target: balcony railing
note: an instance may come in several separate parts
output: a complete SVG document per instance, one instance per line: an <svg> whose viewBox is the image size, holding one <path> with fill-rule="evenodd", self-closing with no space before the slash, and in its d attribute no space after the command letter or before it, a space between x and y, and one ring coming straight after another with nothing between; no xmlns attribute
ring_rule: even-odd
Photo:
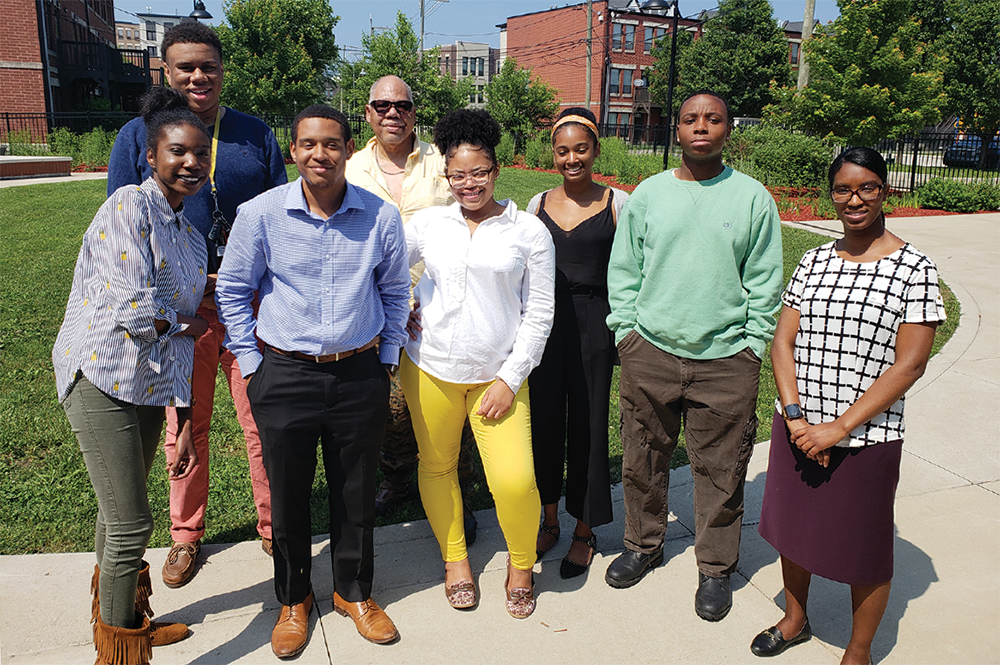
<svg viewBox="0 0 1000 665"><path fill-rule="evenodd" d="M153 73L150 68L148 52L144 50L128 49L117 49L103 43L91 42L65 41L60 44L60 75L68 74L85 75L120 83L153 83Z"/></svg>

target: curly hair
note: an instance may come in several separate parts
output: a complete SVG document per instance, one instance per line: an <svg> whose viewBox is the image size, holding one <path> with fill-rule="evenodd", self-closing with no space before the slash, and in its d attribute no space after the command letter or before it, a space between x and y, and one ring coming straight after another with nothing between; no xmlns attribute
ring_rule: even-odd
<svg viewBox="0 0 1000 665"><path fill-rule="evenodd" d="M210 27L195 21L187 21L178 24L166 31L161 44L160 53L165 60L168 48L174 44L206 44L216 49L221 63L223 56L223 51L221 42L216 32Z"/></svg>
<svg viewBox="0 0 1000 665"><path fill-rule="evenodd" d="M146 126L146 149L155 152L157 144L166 128L183 124L189 124L204 133L207 137L211 137L204 123L189 109L187 101L181 93L171 88L155 86L140 99L141 113Z"/></svg>
<svg viewBox="0 0 1000 665"><path fill-rule="evenodd" d="M570 107L562 111L556 119L556 125L563 118L567 116L579 116L591 122L596 126L597 120L594 114L588 109L581 107ZM599 138L591 128L584 124L574 121L568 121L554 130L551 137L553 144L555 143L556 137L563 127L570 125L578 126L584 129L591 138L594 146L598 146Z"/></svg>
<svg viewBox="0 0 1000 665"><path fill-rule="evenodd" d="M497 162L495 150L501 139L501 129L498 123L484 110L459 109L448 113L437 122L433 131L435 145L447 161L460 146L466 145L483 150L495 166Z"/></svg>

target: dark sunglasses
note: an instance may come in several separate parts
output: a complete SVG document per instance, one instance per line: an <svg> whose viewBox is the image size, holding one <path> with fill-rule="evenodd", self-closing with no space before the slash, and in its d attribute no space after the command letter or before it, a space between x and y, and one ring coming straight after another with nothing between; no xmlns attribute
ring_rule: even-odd
<svg viewBox="0 0 1000 665"><path fill-rule="evenodd" d="M413 110L413 102L406 100L395 101L379 100L374 100L369 102L369 106L375 110L379 115L383 115L387 113L393 106L399 114L406 114Z"/></svg>

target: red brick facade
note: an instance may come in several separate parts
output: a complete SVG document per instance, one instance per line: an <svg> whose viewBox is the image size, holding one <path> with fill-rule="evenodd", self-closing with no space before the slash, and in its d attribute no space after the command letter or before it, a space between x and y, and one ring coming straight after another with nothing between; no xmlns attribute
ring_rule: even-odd
<svg viewBox="0 0 1000 665"><path fill-rule="evenodd" d="M533 67L536 75L558 90L560 106L588 106L599 120L615 124L661 124L660 108L651 101L647 86L634 84L638 79L648 84L648 71L656 62L648 50L653 40L670 34L670 22L668 18L608 8L607 0L593 2L592 25L591 96L588 104L585 98L587 15L586 4L580 4L507 18L506 27L506 56L515 58L520 67ZM681 29L696 22L680 20Z"/></svg>
<svg viewBox="0 0 1000 665"><path fill-rule="evenodd" d="M0 112L46 112L43 72L35 3L22 0L0 0L0 13L3 17L2 37L0 37L0 91Z"/></svg>

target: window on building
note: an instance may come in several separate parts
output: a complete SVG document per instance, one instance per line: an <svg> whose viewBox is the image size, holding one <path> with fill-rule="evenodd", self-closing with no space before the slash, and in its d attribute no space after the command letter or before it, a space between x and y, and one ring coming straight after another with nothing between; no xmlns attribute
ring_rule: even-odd
<svg viewBox="0 0 1000 665"><path fill-rule="evenodd" d="M622 95L632 95L632 88L633 70L623 70L623 80Z"/></svg>
<svg viewBox="0 0 1000 665"><path fill-rule="evenodd" d="M609 94L616 95L620 94L621 89L620 84L622 70L618 68L610 68Z"/></svg>
<svg viewBox="0 0 1000 665"><path fill-rule="evenodd" d="M482 85L478 86L478 103L483 104L484 102L484 87L485 86Z"/></svg>
<svg viewBox="0 0 1000 665"><path fill-rule="evenodd" d="M636 26L632 25L624 25L624 51L634 51L635 30Z"/></svg>
<svg viewBox="0 0 1000 665"><path fill-rule="evenodd" d="M794 65L799 63L800 45L799 43L790 43L790 63Z"/></svg>
<svg viewBox="0 0 1000 665"><path fill-rule="evenodd" d="M126 38L131 39L132 37L132 30L130 29L126 29Z"/></svg>
<svg viewBox="0 0 1000 665"><path fill-rule="evenodd" d="M462 72L463 76L469 75L468 74L468 70L469 58L467 57L463 57L462 62Z"/></svg>
<svg viewBox="0 0 1000 665"><path fill-rule="evenodd" d="M118 28L117 31L119 40L120 38L121 40L124 36L124 31L122 28Z"/></svg>
<svg viewBox="0 0 1000 665"><path fill-rule="evenodd" d="M168 30L174 26L174 23L170 22L164 22L163 26L164 30L164 31Z"/></svg>
<svg viewBox="0 0 1000 665"><path fill-rule="evenodd" d="M654 44L655 34L655 28L651 27L644 27L644 45L643 52L649 54Z"/></svg>
<svg viewBox="0 0 1000 665"><path fill-rule="evenodd" d="M156 41L156 26L155 22L151 21L146 21L145 24L146 35L146 39L150 41Z"/></svg>
<svg viewBox="0 0 1000 665"><path fill-rule="evenodd" d="M478 58L478 75L481 77L485 75L485 58ZM480 102L482 101L480 98Z"/></svg>
<svg viewBox="0 0 1000 665"><path fill-rule="evenodd" d="M622 24L615 23L613 24L612 45L613 50L622 50Z"/></svg>
<svg viewBox="0 0 1000 665"><path fill-rule="evenodd" d="M147 49L150 57L157 57L157 47L153 45L151 45L147 47Z"/></svg>

